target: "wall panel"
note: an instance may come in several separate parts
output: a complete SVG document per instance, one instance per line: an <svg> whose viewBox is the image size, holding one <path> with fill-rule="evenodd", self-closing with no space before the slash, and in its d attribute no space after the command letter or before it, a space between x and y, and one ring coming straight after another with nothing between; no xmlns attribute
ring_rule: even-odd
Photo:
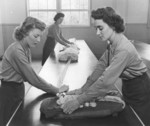
<svg viewBox="0 0 150 126"><path fill-rule="evenodd" d="M150 28L147 27L147 19L146 15L148 15L148 6L147 2L150 0L91 0L92 5L91 6L91 10L96 9L100 7L110 6L114 8L121 16L125 18L127 23L126 28L125 35L130 38L128 39L133 39L141 41L148 43L150 43ZM26 16L26 0L0 0L1 1L0 6L4 6L2 7L4 8L0 7L2 13L1 13L0 30L0 49L1 51L3 46L4 46L4 50L13 42L12 35L14 28L20 24L20 22L22 22ZM64 26L63 30L62 28L64 37L68 39L69 38L74 37L77 39L84 39L97 57L100 57L104 51L106 47L106 43L101 41L96 35L96 33L95 29L91 26L86 28L81 27L75 28L76 27L65 28ZM43 45L45 41L45 40L44 36L41 43L37 45L37 47L32 49L33 58L37 59L41 59ZM138 7L135 7L135 3L136 5Z"/></svg>
<svg viewBox="0 0 150 126"><path fill-rule="evenodd" d="M126 9L128 10L127 17L127 23L136 23L136 24L140 23L147 24L147 20L148 10L149 0L127 0L128 2L127 8Z"/></svg>

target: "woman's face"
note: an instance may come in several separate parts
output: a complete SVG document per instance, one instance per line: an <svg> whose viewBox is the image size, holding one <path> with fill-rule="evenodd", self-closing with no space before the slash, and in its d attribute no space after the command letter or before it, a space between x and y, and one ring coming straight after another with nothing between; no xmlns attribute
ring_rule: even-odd
<svg viewBox="0 0 150 126"><path fill-rule="evenodd" d="M112 35L113 31L113 29L106 24L102 19L98 19L94 20L94 25L96 29L96 33L100 38L102 41L106 41L109 40Z"/></svg>
<svg viewBox="0 0 150 126"><path fill-rule="evenodd" d="M61 17L57 20L60 25L63 21L65 19L63 18L65 17Z"/></svg>
<svg viewBox="0 0 150 126"><path fill-rule="evenodd" d="M27 44L28 42L29 47L34 47L38 44L36 43L39 43L41 39L42 31L36 28L32 30L28 33L28 36L26 36Z"/></svg>

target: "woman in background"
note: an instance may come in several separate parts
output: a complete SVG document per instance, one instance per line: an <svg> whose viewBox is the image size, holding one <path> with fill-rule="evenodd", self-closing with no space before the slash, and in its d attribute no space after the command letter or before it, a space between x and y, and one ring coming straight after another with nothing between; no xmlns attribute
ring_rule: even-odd
<svg viewBox="0 0 150 126"><path fill-rule="evenodd" d="M57 94L55 93L66 91L68 90L68 86L63 85L60 89L58 88L53 86L52 84L48 83L38 76L32 68L31 65L31 47L35 47L38 42L39 44L42 33L42 32L45 28L46 25L42 22L35 18L31 17L27 17L21 25L15 29L14 34L14 36L15 42L10 45L5 52L2 61L2 65L1 78L2 76L0 91L0 126L5 126L11 117L13 113L19 104L24 98L25 89L24 88L24 83L25 81L30 83L31 85L36 87L48 93Z"/></svg>
<svg viewBox="0 0 150 126"><path fill-rule="evenodd" d="M54 18L54 22L55 20L54 24L50 25L48 28L48 32L46 41L43 48L42 64L43 66L45 62L49 56L55 57L53 56L55 56L54 51L54 47L55 49L56 42L58 42L63 45L67 47L69 47L72 43L68 41L62 36L62 32L60 26L61 23L63 22L64 18L65 15L62 13L57 13Z"/></svg>
<svg viewBox="0 0 150 126"><path fill-rule="evenodd" d="M95 69L92 74L91 74L82 88L72 91L67 94L74 94L79 95L77 98L69 101L64 104L63 107L64 112L69 114L76 110L82 104L98 97L99 96L105 96L108 91L109 91L109 87L114 85L114 84L118 78L122 79L122 91L123 97L126 103L132 107L141 119L144 122L145 126L150 126L150 112L148 112L150 108L150 80L147 74L147 67L146 67L134 46L123 33L125 29L124 22L122 18L110 7L100 8L96 10L92 11L92 18L94 19L94 23L96 30L97 34L103 42L110 42L110 51L106 50L103 55L100 59Z"/></svg>

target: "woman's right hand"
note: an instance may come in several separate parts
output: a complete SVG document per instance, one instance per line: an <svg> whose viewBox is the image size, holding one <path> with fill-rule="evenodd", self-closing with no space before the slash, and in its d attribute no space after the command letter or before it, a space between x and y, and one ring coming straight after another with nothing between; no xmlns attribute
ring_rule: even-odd
<svg viewBox="0 0 150 126"><path fill-rule="evenodd" d="M65 94L69 95L79 95L83 93L81 88L77 89L70 91Z"/></svg>
<svg viewBox="0 0 150 126"><path fill-rule="evenodd" d="M62 85L59 89L59 93L67 92L69 90L69 86L67 85Z"/></svg>

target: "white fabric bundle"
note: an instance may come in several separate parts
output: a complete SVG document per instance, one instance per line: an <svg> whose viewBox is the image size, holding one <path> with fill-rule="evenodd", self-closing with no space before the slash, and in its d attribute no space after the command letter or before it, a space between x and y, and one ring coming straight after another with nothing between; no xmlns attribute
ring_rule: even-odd
<svg viewBox="0 0 150 126"><path fill-rule="evenodd" d="M74 62L78 61L79 48L74 44L69 47L65 48L61 51L59 52L58 57L59 61L66 62L70 59L72 59L70 60Z"/></svg>
<svg viewBox="0 0 150 126"><path fill-rule="evenodd" d="M110 90L106 96L102 97L100 96L96 98L98 99L88 102L87 102L82 105L80 105L80 108L87 107L96 107L97 105L96 100L101 101L107 101L116 102L122 104L122 108L125 108L125 102L120 98L121 97L116 95L118 94L117 91L113 90ZM66 95L65 93L61 93L61 94L56 95L60 98L57 100L57 104L61 106L61 108L64 104L65 103L71 100L73 100L77 98L79 96L77 95Z"/></svg>
<svg viewBox="0 0 150 126"><path fill-rule="evenodd" d="M58 105L62 105L67 102L71 100L75 99L79 96L77 95L63 95L65 96L62 95L57 97L59 97L59 100L58 98L57 102Z"/></svg>
<svg viewBox="0 0 150 126"><path fill-rule="evenodd" d="M96 99L99 101L110 101L120 103L122 104L122 108L125 108L125 103L118 94L117 91L114 90L110 90L107 95L103 97L100 96Z"/></svg>
<svg viewBox="0 0 150 126"><path fill-rule="evenodd" d="M79 96L77 95L62 95L58 96L60 98L57 100L57 104L61 106L61 108L64 104L65 103L71 100L73 100L77 98ZM92 102L87 102L83 105L80 105L80 108L87 107L91 107L89 106L94 107L96 107L96 102L94 101L90 101Z"/></svg>

